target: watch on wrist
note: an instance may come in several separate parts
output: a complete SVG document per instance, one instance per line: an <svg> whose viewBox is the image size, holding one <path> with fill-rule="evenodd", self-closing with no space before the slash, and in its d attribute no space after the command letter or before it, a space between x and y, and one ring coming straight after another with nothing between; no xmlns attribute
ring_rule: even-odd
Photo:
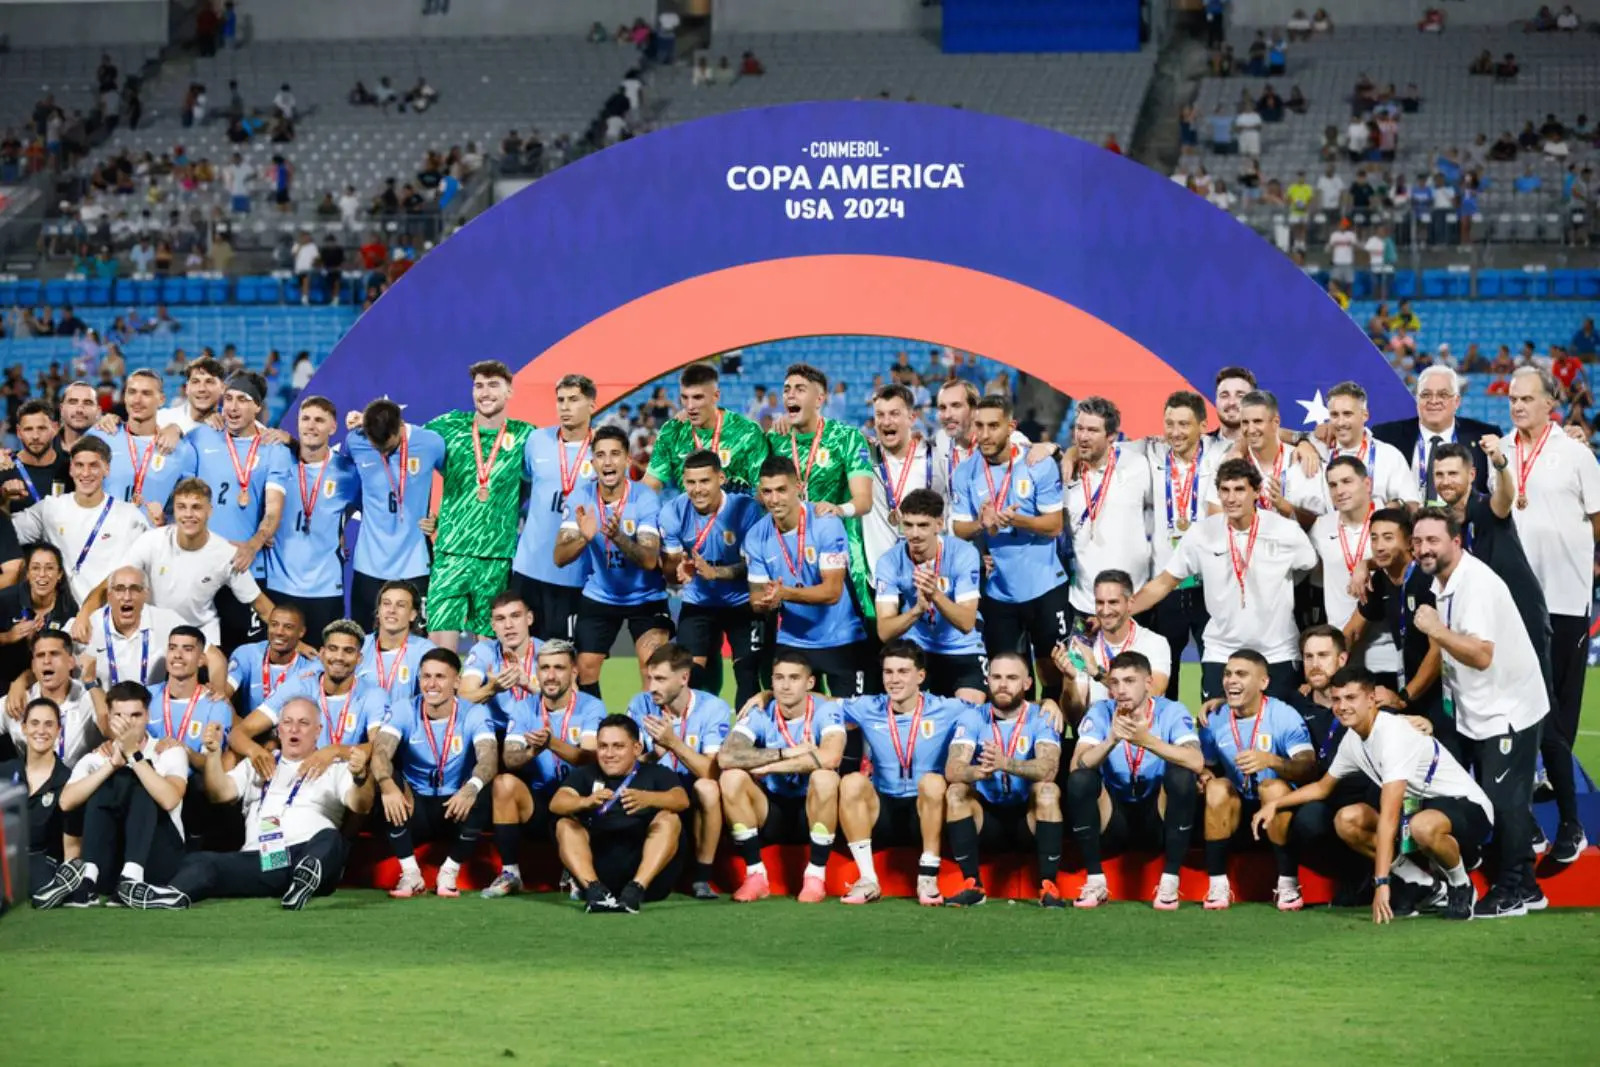
<svg viewBox="0 0 1600 1067"><path fill-rule="evenodd" d="M1373 879L1374 886L1377 887L1388 886L1392 880L1388 874L1383 876L1378 876Z"/></svg>
<svg viewBox="0 0 1600 1067"><path fill-rule="evenodd" d="M136 750L129 758L129 762L134 764L141 763L146 761L146 757L142 750Z"/></svg>

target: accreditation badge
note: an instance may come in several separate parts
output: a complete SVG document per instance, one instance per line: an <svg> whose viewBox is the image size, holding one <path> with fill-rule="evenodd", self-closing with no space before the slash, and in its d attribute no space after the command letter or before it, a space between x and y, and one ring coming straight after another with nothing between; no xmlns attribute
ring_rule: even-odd
<svg viewBox="0 0 1600 1067"><path fill-rule="evenodd" d="M265 872L281 870L288 866L288 854L280 819L275 816L261 817L258 830L258 848L261 870Z"/></svg>

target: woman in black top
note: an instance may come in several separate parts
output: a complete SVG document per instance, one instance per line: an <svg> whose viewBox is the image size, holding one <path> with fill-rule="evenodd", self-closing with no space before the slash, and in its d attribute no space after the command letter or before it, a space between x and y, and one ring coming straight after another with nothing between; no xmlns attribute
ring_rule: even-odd
<svg viewBox="0 0 1600 1067"><path fill-rule="evenodd" d="M29 667L31 639L41 630L54 628L70 629L79 608L69 589L60 551L52 544L34 543L23 550L23 579L16 585L0 591L0 686L7 687Z"/></svg>
<svg viewBox="0 0 1600 1067"><path fill-rule="evenodd" d="M0 782L25 786L28 791L29 851L29 893L36 893L52 878L57 867L63 861L64 817L58 798L68 781L70 772L59 756L58 745L61 735L61 710L54 702L46 698L36 698L27 705L23 717L24 752L20 759L0 763Z"/></svg>

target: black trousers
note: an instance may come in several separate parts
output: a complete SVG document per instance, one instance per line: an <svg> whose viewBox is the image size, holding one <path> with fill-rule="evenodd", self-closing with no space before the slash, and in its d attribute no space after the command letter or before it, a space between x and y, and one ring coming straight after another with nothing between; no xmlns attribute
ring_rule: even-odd
<svg viewBox="0 0 1600 1067"><path fill-rule="evenodd" d="M1205 604L1203 587L1197 586L1175 590L1160 602L1147 616L1143 624L1166 639L1171 651L1172 665L1165 696L1171 700L1177 700L1179 695L1179 665L1185 647L1192 639L1198 657L1204 657L1203 633L1210 617Z"/></svg>
<svg viewBox="0 0 1600 1067"><path fill-rule="evenodd" d="M104 893L114 892L123 864L130 863L144 866L146 882L161 884L169 881L184 857L184 839L166 811L159 807L130 768L123 767L114 772L85 803L82 858L99 869L97 891Z"/></svg>
<svg viewBox="0 0 1600 1067"><path fill-rule="evenodd" d="M1515 887L1525 879L1532 884L1534 859L1533 844L1534 819L1530 808L1540 737L1540 723L1518 731L1512 731L1481 740L1466 739L1480 786L1484 789L1494 809L1494 838L1500 865L1495 885Z"/></svg>
<svg viewBox="0 0 1600 1067"><path fill-rule="evenodd" d="M315 895L324 896L332 893L341 878L346 856L345 843L337 829L325 829L308 841L289 847L287 866L270 872L261 870L259 852L253 851L192 853L186 857L171 882L172 887L182 891L194 902L210 898L234 897L238 898L281 897L291 886L294 867L304 859L314 859L321 864L323 878Z"/></svg>
<svg viewBox="0 0 1600 1067"><path fill-rule="evenodd" d="M350 607L349 617L360 624L366 631L371 632L375 627L377 602L381 588L389 579L374 577L357 571L352 574L351 586L349 591ZM424 575L403 579L415 588L422 599L419 623L426 628L426 597L429 575Z"/></svg>
<svg viewBox="0 0 1600 1067"><path fill-rule="evenodd" d="M323 629L334 621L344 617L344 595L324 597L301 596L268 589L267 594L275 605L291 605L299 609L305 621L305 642L313 648L321 647ZM363 623L364 630L370 628Z"/></svg>
<svg viewBox="0 0 1600 1067"><path fill-rule="evenodd" d="M1574 745L1578 728L1590 646L1589 619L1583 616L1551 615L1550 659L1552 692L1551 716L1546 722L1546 730L1560 739L1569 750Z"/></svg>
<svg viewBox="0 0 1600 1067"><path fill-rule="evenodd" d="M377 808L387 830L395 858L404 859L414 855L416 844L444 840L448 841L448 857L458 863L464 863L471 855L480 837L492 822L492 790L486 787L481 789L466 819L458 823L449 819L444 811L449 796L427 796L413 794L414 806L409 819L401 826L390 823L380 803Z"/></svg>

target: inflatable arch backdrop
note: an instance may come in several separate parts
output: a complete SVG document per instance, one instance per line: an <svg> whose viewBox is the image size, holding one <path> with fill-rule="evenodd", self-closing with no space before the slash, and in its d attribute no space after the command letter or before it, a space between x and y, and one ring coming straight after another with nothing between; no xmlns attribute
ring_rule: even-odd
<svg viewBox="0 0 1600 1067"><path fill-rule="evenodd" d="M1300 426L1303 402L1345 377L1365 382L1375 420L1400 417L1413 410L1403 385L1356 324L1290 261L1249 229L1155 172L1080 140L1015 121L953 109L883 102L839 102L742 111L686 124L623 143L560 169L474 220L420 262L356 323L319 370L309 387L348 411L386 393L406 406L407 421L418 422L471 402L465 368L476 359L500 358L517 374L512 414L543 426L554 422L553 382L573 371L596 380L602 406L678 366L728 350L785 338L848 334L909 338L979 353L1047 381L1071 396L1106 395L1120 403L1129 435L1160 432L1160 396L1186 386L1210 397L1215 371L1228 364L1247 364L1279 398L1286 426Z"/></svg>

